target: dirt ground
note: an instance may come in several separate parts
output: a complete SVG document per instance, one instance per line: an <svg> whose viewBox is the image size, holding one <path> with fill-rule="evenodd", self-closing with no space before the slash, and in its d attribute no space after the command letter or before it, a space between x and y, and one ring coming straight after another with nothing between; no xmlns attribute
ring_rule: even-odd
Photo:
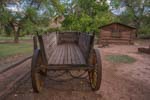
<svg viewBox="0 0 150 100"><path fill-rule="evenodd" d="M111 63L105 60L103 60L103 80L101 90L98 92L107 100L150 100L150 73L150 55L138 53L137 48L141 45L127 46L128 45L120 46L112 45L108 47L101 49L102 55L102 59L105 59L105 56L111 54L121 54L128 55L136 59L136 60L137 61L132 64L118 64ZM106 91L107 90L109 91Z"/></svg>
<svg viewBox="0 0 150 100"><path fill-rule="evenodd" d="M103 74L102 78L102 82L100 90L96 92L93 92L90 88L88 78L82 79L74 79L70 81L64 82L55 81L51 79L47 78L46 79L45 88L42 93L38 94L34 93L31 87L31 79L29 78L24 82L11 94L5 99L8 100L150 100L150 55L139 53L138 54L137 48L141 46L141 42L138 42L134 45L111 45L108 47L103 48L99 48L99 49L101 53L103 69L102 70ZM136 59L136 62L132 63L133 64L112 63L108 61L105 59L106 55L110 55L108 54L123 54L128 55ZM142 46L146 46L148 44L142 44ZM66 76L62 76L62 78L65 77L66 79ZM49 75L53 75L50 72Z"/></svg>
<svg viewBox="0 0 150 100"><path fill-rule="evenodd" d="M12 57L2 58L0 60L0 72L6 69L12 65L12 64L16 64L15 63L20 61L29 56L30 55L17 54L19 55L10 56Z"/></svg>

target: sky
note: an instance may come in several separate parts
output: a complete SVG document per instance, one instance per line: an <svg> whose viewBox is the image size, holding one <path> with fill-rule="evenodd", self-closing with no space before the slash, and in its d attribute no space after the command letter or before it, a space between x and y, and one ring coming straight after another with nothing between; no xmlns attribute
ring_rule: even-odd
<svg viewBox="0 0 150 100"><path fill-rule="evenodd" d="M116 15L119 15L126 10L125 4L122 2L118 8L119 9L113 8L112 8L110 4L111 0L107 0L107 2L110 6L111 12Z"/></svg>
<svg viewBox="0 0 150 100"><path fill-rule="evenodd" d="M25 4L25 2L20 5L19 3L13 4L9 4L7 7L8 9L13 11L16 12L22 12L23 11L23 7ZM110 8L111 12L116 15L120 15L121 13L125 11L126 7L125 6L124 7L122 3L119 8L118 6L118 9L115 9L110 6ZM110 5L110 0L107 0L107 3ZM98 1L100 0L96 0Z"/></svg>
<svg viewBox="0 0 150 100"><path fill-rule="evenodd" d="M23 4L20 5L19 3L14 3L16 4L9 4L7 5L7 9L8 9L15 12L19 12L23 11Z"/></svg>
<svg viewBox="0 0 150 100"><path fill-rule="evenodd" d="M113 9L111 10L113 14L118 15L122 14L122 11L123 13L126 9L126 7L120 7L117 9Z"/></svg>

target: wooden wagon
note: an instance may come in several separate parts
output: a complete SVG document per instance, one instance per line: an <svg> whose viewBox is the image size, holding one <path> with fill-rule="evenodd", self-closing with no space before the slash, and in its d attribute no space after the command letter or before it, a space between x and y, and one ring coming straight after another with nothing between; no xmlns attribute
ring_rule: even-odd
<svg viewBox="0 0 150 100"><path fill-rule="evenodd" d="M97 90L100 88L102 73L102 69L100 53L98 49L94 49L94 34L85 33L77 32L51 32L53 33L48 33L43 35L39 35L33 38L34 42L34 50L31 67L31 71L32 85L33 89L35 92L39 92L42 90L43 86L44 77L45 77L47 72L50 70L58 71L63 70L84 70L88 72L88 74L92 90L96 91Z"/></svg>

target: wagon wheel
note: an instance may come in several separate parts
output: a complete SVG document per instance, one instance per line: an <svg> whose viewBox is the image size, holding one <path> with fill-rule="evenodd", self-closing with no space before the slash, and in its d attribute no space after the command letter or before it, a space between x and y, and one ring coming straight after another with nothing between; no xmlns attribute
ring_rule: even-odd
<svg viewBox="0 0 150 100"><path fill-rule="evenodd" d="M40 50L36 49L33 55L31 67L31 71L32 85L34 91L36 92L40 92L42 90L44 83L44 77L41 67L40 69L42 62L42 58L41 57Z"/></svg>
<svg viewBox="0 0 150 100"><path fill-rule="evenodd" d="M89 65L91 65L95 68L93 69L88 72L89 76L89 78L92 90L95 91L96 91L100 88L102 76L102 67L100 53L98 49L94 49L91 55L89 63L91 64Z"/></svg>

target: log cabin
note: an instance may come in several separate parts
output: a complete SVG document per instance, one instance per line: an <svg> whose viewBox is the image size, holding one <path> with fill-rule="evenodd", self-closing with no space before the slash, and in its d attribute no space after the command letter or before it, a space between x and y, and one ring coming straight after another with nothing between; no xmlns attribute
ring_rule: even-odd
<svg viewBox="0 0 150 100"><path fill-rule="evenodd" d="M111 44L133 44L134 42L134 40L136 36L136 28L134 27L129 26L121 23L115 22L113 23L111 23L107 25L99 27L100 31L99 40L99 44L103 44L101 45L108 44L106 45Z"/></svg>

